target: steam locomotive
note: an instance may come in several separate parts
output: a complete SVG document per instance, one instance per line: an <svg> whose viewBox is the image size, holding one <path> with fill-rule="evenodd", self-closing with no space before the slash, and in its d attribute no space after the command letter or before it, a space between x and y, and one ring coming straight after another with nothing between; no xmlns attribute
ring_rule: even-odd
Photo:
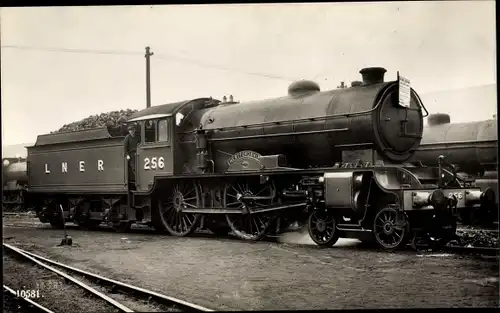
<svg viewBox="0 0 500 313"><path fill-rule="evenodd" d="M457 172L467 180L474 180L474 185L484 189L491 188L495 194L495 201L493 206L479 206L464 208L460 214L462 223L468 224L474 221L481 223L490 223L498 219L498 181L497 152L498 146L497 123L496 117L484 121L461 123L452 123L449 114L437 113L427 117L428 125L424 130L420 147L416 150L410 161L420 163L426 166L437 166L437 158L441 155L445 156L449 162L453 164Z"/></svg>
<svg viewBox="0 0 500 313"><path fill-rule="evenodd" d="M2 176L3 182L2 209L5 211L20 211L24 204L24 194L28 183L26 163L26 159L21 157L10 157L2 159Z"/></svg>
<svg viewBox="0 0 500 313"><path fill-rule="evenodd" d="M421 144L425 106L407 80L399 75L396 81L384 82L385 69L376 67L361 69L363 81L346 88L324 91L313 81L298 81L289 86L288 95L279 98L243 103L202 98L155 106L139 111L126 122L136 127L141 139L136 155L136 175L130 177L127 161L124 157L123 136L102 128L63 133L40 135L34 145L28 148L27 167L28 186L25 197L28 206L34 207L40 220L61 228L64 221L72 221L85 228L93 228L104 221L120 232L128 230L133 223L145 224L175 236L185 236L199 229L208 229L218 234L231 232L241 239L258 240L266 235L282 233L290 225L298 222L306 224L312 240L319 245L332 246L341 236L377 242L384 250L395 250L413 239L448 241L455 235L456 217L461 208L491 200L491 190L464 185L452 166L440 155L437 167L416 166L406 162Z"/></svg>

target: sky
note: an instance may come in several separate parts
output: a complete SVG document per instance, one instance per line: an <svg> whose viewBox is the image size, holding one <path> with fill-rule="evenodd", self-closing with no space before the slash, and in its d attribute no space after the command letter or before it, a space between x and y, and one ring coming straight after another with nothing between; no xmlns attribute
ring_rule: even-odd
<svg viewBox="0 0 500 313"><path fill-rule="evenodd" d="M284 96L289 84L298 79L310 79L320 84L322 90L334 89L342 81L360 80L359 69L370 66L381 66L387 69L386 80L395 80L397 71L411 80L412 87L420 94L477 86L496 84L495 1L431 2L384 2L364 3L194 5L4 8L0 9L2 130L2 145L35 142L37 135L56 130L66 124L98 113L130 108L141 109L146 107L144 47L149 45L154 54L151 58L151 81L152 105L210 96L220 99L231 94L238 102ZM478 118L488 118L496 108L495 100L475 105ZM467 111L450 104L452 120L467 120ZM91 51L77 54L71 49ZM432 102L426 109L433 111Z"/></svg>

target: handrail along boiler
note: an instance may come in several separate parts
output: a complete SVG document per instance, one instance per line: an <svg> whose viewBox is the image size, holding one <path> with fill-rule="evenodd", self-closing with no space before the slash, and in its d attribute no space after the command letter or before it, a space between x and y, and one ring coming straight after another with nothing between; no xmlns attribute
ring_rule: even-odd
<svg viewBox="0 0 500 313"><path fill-rule="evenodd" d="M382 247L389 250L400 248L413 234L424 234L449 240L454 233L457 208L483 200L480 188L462 188L452 168L444 163L432 168L417 167L404 164L419 146L422 137L424 105L408 80L398 75L397 81L384 82L385 69L376 67L360 70L364 81L347 88L325 91L312 81L299 81L290 85L286 97L243 103L202 98L150 107L136 113L127 122L137 125L141 138L136 157L136 177L130 189L126 163L123 157L123 136L112 136L105 128L77 132L39 136L36 144L28 149L29 200L35 202L41 220L57 225L58 216L54 206L61 204L65 209L65 217L86 228L107 221L118 231L126 231L132 223L144 223L176 236L185 236L199 229L209 229L217 234L232 232L241 239L258 240L264 236L285 231L295 222L306 223L312 240L321 245L333 245L339 237L355 237L364 240L374 240Z"/></svg>

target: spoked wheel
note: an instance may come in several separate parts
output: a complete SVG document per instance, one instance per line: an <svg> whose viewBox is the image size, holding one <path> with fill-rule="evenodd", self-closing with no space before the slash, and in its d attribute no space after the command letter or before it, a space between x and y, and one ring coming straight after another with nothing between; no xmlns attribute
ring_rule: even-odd
<svg viewBox="0 0 500 313"><path fill-rule="evenodd" d="M387 207L380 210L375 217L373 230L375 239L376 241L383 249L391 251L398 249L405 245L408 233L408 222L405 215L397 212L393 207ZM398 213L399 215L399 221L397 221Z"/></svg>
<svg viewBox="0 0 500 313"><path fill-rule="evenodd" d="M182 209L191 208L198 208L201 204L201 197L199 189L194 183L180 183L173 186L171 196L166 199L159 198L158 207L162 224L168 231L172 235L181 237L190 234L196 230L200 218L200 214L184 213Z"/></svg>
<svg viewBox="0 0 500 313"><path fill-rule="evenodd" d="M223 206L232 209L243 209L244 214L226 214L226 220L231 229L238 238L246 240L256 241L261 239L266 233L273 219L271 215L263 213L249 214L247 210L249 206L256 209L274 204L274 188L271 184L253 186L248 183L237 183L226 185L224 189ZM243 202L241 197L263 197L260 199L256 199Z"/></svg>
<svg viewBox="0 0 500 313"><path fill-rule="evenodd" d="M314 209L310 215L308 221L308 231L311 238L315 243L321 246L333 246L337 242L339 238L339 234L336 228L337 222L332 212L325 209Z"/></svg>

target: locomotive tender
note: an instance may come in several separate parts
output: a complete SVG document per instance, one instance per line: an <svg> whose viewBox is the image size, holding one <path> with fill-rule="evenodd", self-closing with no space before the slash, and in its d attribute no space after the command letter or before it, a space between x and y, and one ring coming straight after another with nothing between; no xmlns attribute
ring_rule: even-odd
<svg viewBox="0 0 500 313"><path fill-rule="evenodd" d="M492 189L488 194L495 197L494 206L489 206L466 208L461 212L462 222L469 223L474 215L482 222L491 222L498 219L498 198L499 200L497 155L498 147L497 118L474 122L452 123L449 114L438 113L428 116L428 126L424 128L423 136L420 147L416 150L410 161L414 163L418 162L426 166L436 166L439 155L445 156L448 162L453 164L457 171L466 177L474 179L474 185L479 187L483 190Z"/></svg>
<svg viewBox="0 0 500 313"><path fill-rule="evenodd" d="M360 71L364 83L350 87L323 92L315 82L302 81L291 84L285 97L244 103L222 102L208 97L150 107L136 113L127 122L137 126L141 141L137 149L135 181L130 181L123 146L123 136L113 136L104 128L38 136L36 144L28 149L27 170L29 181L27 200L35 207L41 221L60 228L62 221L61 210L66 221L71 220L84 227L94 227L104 221L112 225L118 231L127 231L132 223L144 223L176 236L185 236L200 228L227 234L230 230L241 239L258 240L267 234L280 233L292 223L306 221L311 238L319 245L332 245L341 237L353 237L368 240L374 239L383 248L391 250L406 244L410 235L425 234L449 239L455 232L455 218L458 209L487 199L478 187L463 188L441 157L439 167L427 168L403 165L420 145L423 129L423 103L404 77L392 82L384 82L385 68L367 68Z"/></svg>

